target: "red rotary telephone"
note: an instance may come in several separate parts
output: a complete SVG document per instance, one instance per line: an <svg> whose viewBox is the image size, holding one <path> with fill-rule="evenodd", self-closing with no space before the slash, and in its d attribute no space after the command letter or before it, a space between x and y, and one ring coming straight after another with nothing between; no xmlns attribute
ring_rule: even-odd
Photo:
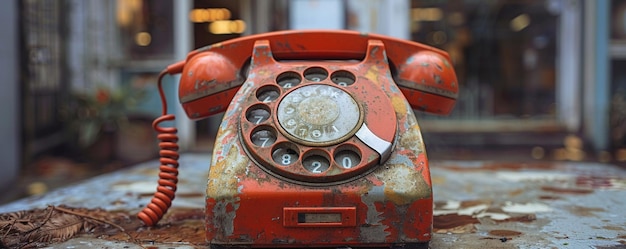
<svg viewBox="0 0 626 249"><path fill-rule="evenodd" d="M167 113L161 80L167 74L180 74L179 99L189 119L199 119L225 111L215 142L206 193L206 237L212 248L231 247L386 247L409 248L427 247L432 234L432 186L424 144L413 109L439 114L448 114L453 108L458 92L458 82L447 53L425 45L379 35L344 31L282 31L244 37L215 44L190 52L185 60L167 67L159 77L159 88L163 104L163 116L153 122L161 143L161 171L158 189L152 201L138 216L147 225L155 225L170 206L176 189L178 160L176 129L161 127L159 123L175 118Z"/></svg>

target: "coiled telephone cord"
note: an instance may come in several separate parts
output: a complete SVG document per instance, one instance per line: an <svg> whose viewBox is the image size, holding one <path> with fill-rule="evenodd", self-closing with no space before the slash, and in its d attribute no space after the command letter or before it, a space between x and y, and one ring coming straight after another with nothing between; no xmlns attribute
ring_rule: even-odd
<svg viewBox="0 0 626 249"><path fill-rule="evenodd" d="M147 226L153 226L160 220L170 207L175 196L175 192L177 188L178 177L179 155L178 151L179 147L177 143L178 142L177 129L174 127L162 127L161 122L176 120L174 114L167 114L167 105L165 95L161 84L163 77L169 72L165 70L159 74L158 81L158 88L162 103L162 115L153 121L152 127L158 133L157 138L159 140L160 170L157 190L149 204L136 216Z"/></svg>

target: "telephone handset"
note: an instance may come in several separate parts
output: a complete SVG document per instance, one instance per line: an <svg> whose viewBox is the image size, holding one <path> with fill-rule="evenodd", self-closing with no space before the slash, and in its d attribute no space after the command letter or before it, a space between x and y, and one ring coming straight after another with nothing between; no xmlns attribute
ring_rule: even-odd
<svg viewBox="0 0 626 249"><path fill-rule="evenodd" d="M161 151L161 171L158 190L152 201L138 216L147 225L155 225L170 206L176 189L178 160L176 129L160 127L160 123L175 118L167 114L161 79L167 74L181 73L179 99L189 119L199 119L222 112L226 112L217 135L208 179L206 202L206 234L211 246L291 247L296 246L422 246L430 240L432 225L432 191L428 163L418 124L411 109L440 114L451 112L458 94L458 83L449 57L445 52L417 43L378 35L344 31L283 31L242 37L191 51L185 60L170 66L159 75L159 89L163 103L163 116L154 121L153 127L159 132Z"/></svg>
<svg viewBox="0 0 626 249"><path fill-rule="evenodd" d="M361 60L365 58L368 40L380 40L384 43L387 56L392 63L397 63L396 73L392 75L413 108L436 114L449 114L453 108L458 92L458 83L447 53L418 43L372 34L365 34L347 31L284 31L282 32L261 34L235 39L201 48L189 53L183 73L184 79L180 79L179 98L188 116L193 119L200 119L224 111L246 78L246 63L251 57L250 53L256 41L267 40L271 45L273 58L277 60ZM180 73L181 67L173 67L177 71L169 73ZM186 75L190 72L200 75Z"/></svg>

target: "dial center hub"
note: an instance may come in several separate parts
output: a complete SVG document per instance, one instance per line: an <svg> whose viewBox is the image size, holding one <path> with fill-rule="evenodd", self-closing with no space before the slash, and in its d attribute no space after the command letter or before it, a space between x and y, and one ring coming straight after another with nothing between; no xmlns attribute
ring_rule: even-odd
<svg viewBox="0 0 626 249"><path fill-rule="evenodd" d="M331 98L323 96L314 96L304 99L297 107L298 115L300 119L304 122L314 125L324 125L331 124L338 117L339 113L339 108L338 103L332 100Z"/></svg>
<svg viewBox="0 0 626 249"><path fill-rule="evenodd" d="M328 85L315 84L300 87L292 91L285 96L278 105L277 116L278 121L283 129L292 137L314 145L323 145L342 142L356 132L356 128L361 121L361 112L358 105L351 95L340 88Z"/></svg>

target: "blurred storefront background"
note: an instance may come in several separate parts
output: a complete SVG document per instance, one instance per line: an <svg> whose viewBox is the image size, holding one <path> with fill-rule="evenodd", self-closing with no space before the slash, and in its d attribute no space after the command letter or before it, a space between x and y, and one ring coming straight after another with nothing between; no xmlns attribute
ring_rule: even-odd
<svg viewBox="0 0 626 249"><path fill-rule="evenodd" d="M626 0L525 0L521 1L501 0L484 1L468 0L189 0L85 0L11 0L0 3L0 15L5 19L0 26L6 35L2 37L2 72L9 97L2 97L2 114L14 123L2 125L2 133L12 150L2 151L3 167L11 174L4 174L1 182L9 184L28 165L47 155L79 155L85 161L118 159L126 163L153 159L157 150L149 122L162 111L155 85L157 74L168 65L184 58L188 51L217 42L246 35L288 29L344 29L383 34L427 44L448 51L453 59L461 87L460 98L452 115L443 117L417 113L429 151L452 158L475 153L507 158L506 151L523 151L532 159L626 161L626 35ZM165 77L170 111L179 113L177 120L183 149L210 152L211 138L221 117L217 116L198 122L189 122L181 111L176 98L176 77Z"/></svg>

